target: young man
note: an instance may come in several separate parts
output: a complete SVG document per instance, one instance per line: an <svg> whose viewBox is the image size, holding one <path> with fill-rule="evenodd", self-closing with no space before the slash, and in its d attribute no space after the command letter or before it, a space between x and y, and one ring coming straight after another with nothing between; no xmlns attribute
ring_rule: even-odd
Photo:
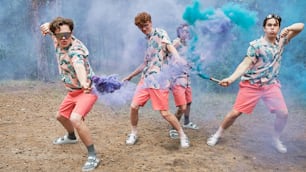
<svg viewBox="0 0 306 172"><path fill-rule="evenodd" d="M74 24L72 20L60 17L56 17L52 22L41 25L41 31L43 35L50 34L54 42L61 80L62 80L68 92L66 96L59 107L59 111L56 117L66 130L68 134L62 137L55 139L52 143L57 145L64 144L72 144L78 142L74 132L75 128L81 140L87 148L88 152L88 158L82 169L84 171L89 171L94 169L99 165L100 161L97 157L91 135L89 129L85 124L84 119L93 106L97 99L97 96L91 92L91 78L94 74L88 60L89 53L87 49L83 44L83 43L73 36L73 32Z"/></svg>
<svg viewBox="0 0 306 172"><path fill-rule="evenodd" d="M161 71L168 54L170 53L175 60L180 58L176 50L173 46L167 34L164 30L157 28L153 28L150 14L143 12L138 14L135 18L135 25L146 35L147 41L147 48L144 60L144 63L140 65L137 69L125 78L122 80L130 80L135 76L142 72L141 80L139 82L131 104L130 113L131 128L131 132L126 140L126 144L131 145L135 144L138 138L137 133L138 115L139 107L144 106L149 99L151 99L153 109L159 111L163 118L167 120L178 132L180 137L180 143L182 148L186 148L189 147L189 141L176 117L169 112L168 101L169 88L169 84L164 85L159 82L159 78L161 74Z"/></svg>
<svg viewBox="0 0 306 172"><path fill-rule="evenodd" d="M296 23L284 28L281 32L278 38L278 33L280 29L281 21L281 17L274 14L270 14L264 19L263 24L264 36L257 40L251 42L245 58L239 65L231 76L220 81L219 85L227 87L242 75L238 94L233 108L225 117L216 133L207 140L208 145L213 146L217 143L224 130L231 126L238 117L243 113L250 114L253 110L260 99L262 99L269 109L271 113L275 113L276 117L274 126L273 141L273 145L279 153L286 153L287 149L280 140L280 136L286 124L288 116L288 111L280 87L280 83L278 79L281 57L284 46L295 36L304 29L304 23Z"/></svg>
<svg viewBox="0 0 306 172"><path fill-rule="evenodd" d="M191 67L188 63L181 72L174 76L173 77L171 81L171 88L177 110L175 114L179 122L181 118L184 113L184 122L183 127L197 130L199 127L195 124L191 122L189 117L190 115L190 110L192 99L192 92L190 76L190 69ZM188 46L188 42L190 39L190 33L189 28L187 24L181 24L177 29L177 38L173 40L173 45L177 50L179 53L181 57L187 56ZM178 133L175 129L171 129L169 132L170 137L174 139L178 137Z"/></svg>

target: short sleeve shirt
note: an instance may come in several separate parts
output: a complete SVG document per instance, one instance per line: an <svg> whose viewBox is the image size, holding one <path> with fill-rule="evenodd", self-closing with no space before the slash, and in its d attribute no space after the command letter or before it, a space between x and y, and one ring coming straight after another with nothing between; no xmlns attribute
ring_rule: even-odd
<svg viewBox="0 0 306 172"><path fill-rule="evenodd" d="M270 43L267 41L262 37L260 39L252 41L247 51L247 55L246 56L250 57L252 61L253 62L251 66L240 79L244 81L247 80L252 84L258 83L263 84L268 84L275 83L279 74L283 48L287 40L285 38L283 39L277 39L275 43L274 44Z"/></svg>
<svg viewBox="0 0 306 172"><path fill-rule="evenodd" d="M70 46L64 49L59 48L57 45L56 50L56 54L58 62L60 75L61 79L64 83L66 88L69 89L75 89L82 88L82 87L77 77L76 72L74 68L74 65L78 63L84 65L87 75L89 81L94 74L88 60L89 51L88 50L82 42L77 39L73 36L72 38L73 40Z"/></svg>
<svg viewBox="0 0 306 172"><path fill-rule="evenodd" d="M164 29L155 28L150 35L147 35L147 48L146 50L144 59L146 63L146 65L142 73L142 78L145 79L146 87L149 88L160 89L161 87L160 80L160 76L159 75L164 64L164 60L167 58L168 52L166 46L171 43L170 39L166 31L162 30ZM162 85L168 85L165 87L169 87L169 81L165 81L168 83Z"/></svg>
<svg viewBox="0 0 306 172"><path fill-rule="evenodd" d="M173 77L171 83L173 85L179 85L185 88L188 87L190 87L191 82L190 77L190 68L191 64L187 64L184 66L184 70L180 71L182 72L178 74ZM186 58L188 49L187 45L184 45L180 40L180 38L177 38L173 40L173 45L177 50L180 56L181 57L186 59L184 60L188 60Z"/></svg>

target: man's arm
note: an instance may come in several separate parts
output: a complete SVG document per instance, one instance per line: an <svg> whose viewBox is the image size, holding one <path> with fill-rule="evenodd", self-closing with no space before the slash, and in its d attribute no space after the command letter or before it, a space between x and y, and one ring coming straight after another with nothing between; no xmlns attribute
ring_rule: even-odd
<svg viewBox="0 0 306 172"><path fill-rule="evenodd" d="M74 64L73 65L76 72L77 77L81 85L84 90L85 93L89 93L91 89L91 88L90 84L87 79L87 74L84 64L80 62L74 62Z"/></svg>
<svg viewBox="0 0 306 172"><path fill-rule="evenodd" d="M172 56L170 56L174 59L172 59L175 64L186 65L187 63L185 59L181 57L180 56L178 52L175 47L171 44L167 44L166 46L168 51L170 52Z"/></svg>
<svg viewBox="0 0 306 172"><path fill-rule="evenodd" d="M167 44L166 47L167 49L172 55L175 59L179 59L180 57L175 47L171 44Z"/></svg>
<svg viewBox="0 0 306 172"><path fill-rule="evenodd" d="M40 27L40 28L42 35L47 36L45 35L49 35L47 34L51 35L52 39L54 43L55 48L57 45L57 41L55 37L52 32L51 32L49 28L50 24L50 23L47 22L47 23L42 24Z"/></svg>
<svg viewBox="0 0 306 172"><path fill-rule="evenodd" d="M248 57L245 57L243 61L239 64L235 71L227 78L223 79L219 82L220 85L226 87L228 86L241 76L247 71L252 63L252 62L251 58L247 56Z"/></svg>
<svg viewBox="0 0 306 172"><path fill-rule="evenodd" d="M304 24L302 23L295 23L291 25L282 29L280 36L283 37L287 37L288 41L289 41L303 30L304 26Z"/></svg>
<svg viewBox="0 0 306 172"><path fill-rule="evenodd" d="M143 63L136 68L132 73L123 79L123 81L129 81L130 80L135 76L142 72L145 66L146 66L146 62Z"/></svg>

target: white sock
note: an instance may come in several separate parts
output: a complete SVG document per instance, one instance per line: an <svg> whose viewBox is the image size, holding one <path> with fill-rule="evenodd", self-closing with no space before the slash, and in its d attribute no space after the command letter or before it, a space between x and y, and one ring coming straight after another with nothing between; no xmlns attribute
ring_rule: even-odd
<svg viewBox="0 0 306 172"><path fill-rule="evenodd" d="M221 127L220 126L214 135L215 137L220 138L222 135L224 131L225 130Z"/></svg>
<svg viewBox="0 0 306 172"><path fill-rule="evenodd" d="M179 133L180 138L182 139L187 137L185 133L184 133L182 129L180 129L178 133Z"/></svg>
<svg viewBox="0 0 306 172"><path fill-rule="evenodd" d="M132 126L131 130L131 134L137 135L137 127L136 126Z"/></svg>

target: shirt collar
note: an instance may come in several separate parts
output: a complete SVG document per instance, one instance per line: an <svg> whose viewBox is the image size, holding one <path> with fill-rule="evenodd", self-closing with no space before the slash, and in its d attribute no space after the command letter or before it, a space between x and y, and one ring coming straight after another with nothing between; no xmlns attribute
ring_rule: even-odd
<svg viewBox="0 0 306 172"><path fill-rule="evenodd" d="M278 36L273 44L267 41L264 37L263 35L261 38L262 43L267 46L278 46L279 44L279 39Z"/></svg>
<svg viewBox="0 0 306 172"><path fill-rule="evenodd" d="M152 29L151 33L150 33L146 35L146 39L150 39L150 37L154 34L155 30L155 29L152 28Z"/></svg>

